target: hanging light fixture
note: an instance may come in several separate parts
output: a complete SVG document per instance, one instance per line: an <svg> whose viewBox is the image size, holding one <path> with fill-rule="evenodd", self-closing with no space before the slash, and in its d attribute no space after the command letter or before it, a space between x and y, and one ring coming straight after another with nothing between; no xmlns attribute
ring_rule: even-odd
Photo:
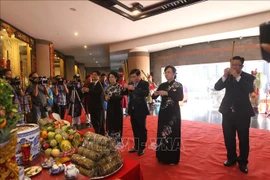
<svg viewBox="0 0 270 180"><path fill-rule="evenodd" d="M136 16L140 14L142 12L143 6L139 3L133 3L132 6L132 12L131 10L132 15Z"/></svg>
<svg viewBox="0 0 270 180"><path fill-rule="evenodd" d="M183 7L195 4L199 2L208 1L206 0L169 0L157 2L153 1L153 4L145 6L145 7L141 4L137 2L135 2L130 6L123 3L119 0L88 0L99 5L120 15L133 21L141 20L142 19L146 18L173 10Z"/></svg>

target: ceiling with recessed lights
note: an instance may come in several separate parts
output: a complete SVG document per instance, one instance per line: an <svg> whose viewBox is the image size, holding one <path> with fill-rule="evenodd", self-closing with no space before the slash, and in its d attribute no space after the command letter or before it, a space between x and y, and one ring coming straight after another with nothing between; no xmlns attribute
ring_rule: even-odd
<svg viewBox="0 0 270 180"><path fill-rule="evenodd" d="M194 37L189 41L182 36L175 36L173 40L167 40L164 36L173 31L184 32L206 24L261 12L269 12L270 8L270 3L267 1L223 1L209 0L180 8L136 21L132 21L118 14L87 0L73 1L36 1L32 0L24 1L19 0L5 1L0 1L0 17L4 20L37 39L43 39L53 42L55 49L64 54L74 56L77 62L84 63L86 67L98 67L98 63L102 67L112 67L117 69L120 63L116 60L128 57L115 52L115 57L111 56L112 46L125 42L134 42L134 47L138 47L143 46L151 52L168 48L179 46L179 43L188 44L197 43L203 41L208 41L209 38L214 39L207 36L203 39L194 35ZM136 2L146 7L163 2L162 0L141 0L137 1L133 0L118 0L130 8ZM250 35L250 31L242 31L244 37ZM236 35L228 32L226 39ZM212 30L210 28L204 30L205 35ZM127 49L120 48L121 52L127 53ZM215 36L216 40L225 36ZM150 37L154 37L150 41L146 42ZM236 26L230 24L227 26Z"/></svg>
<svg viewBox="0 0 270 180"><path fill-rule="evenodd" d="M142 19L161 14L173 10L187 6L192 5L199 2L205 1L207 0L172 0L152 1L150 5L149 1L133 2L130 5L130 1L112 0L88 0L95 3L101 6L122 16L133 21L141 20Z"/></svg>

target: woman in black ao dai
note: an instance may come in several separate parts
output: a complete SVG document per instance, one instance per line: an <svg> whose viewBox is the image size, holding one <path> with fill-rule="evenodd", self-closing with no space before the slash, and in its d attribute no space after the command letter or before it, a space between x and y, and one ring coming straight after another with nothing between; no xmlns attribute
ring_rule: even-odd
<svg viewBox="0 0 270 180"><path fill-rule="evenodd" d="M123 121L122 100L122 90L123 90L122 86L118 83L117 82L119 78L119 76L117 72L109 72L108 77L109 84L107 87L105 91L105 100L108 102L107 107L106 131L106 135L117 143L121 143L122 141Z"/></svg>
<svg viewBox="0 0 270 180"><path fill-rule="evenodd" d="M179 101L183 100L183 87L181 83L175 81L176 75L176 71L175 67L171 66L167 66L164 71L165 76L167 80L167 82L161 84L151 97L155 99L160 95L162 99L158 119L157 139L156 156L160 163L169 164L173 165L174 164L178 164L180 159L181 132L181 117L180 112Z"/></svg>

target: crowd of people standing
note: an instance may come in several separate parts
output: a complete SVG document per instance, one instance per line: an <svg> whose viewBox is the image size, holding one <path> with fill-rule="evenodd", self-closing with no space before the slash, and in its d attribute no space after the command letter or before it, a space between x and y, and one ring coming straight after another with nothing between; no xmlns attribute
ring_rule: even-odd
<svg viewBox="0 0 270 180"><path fill-rule="evenodd" d="M14 95L13 102L18 104L18 112L24 111L24 114L29 113L31 108L32 114L32 118L31 122L37 123L40 118L46 118L50 112L58 113L63 120L67 112L72 118L72 125L80 129L81 123L81 113L85 111L86 119L86 125L93 125L95 133L107 136L120 145L123 143L123 116L129 114L134 140L134 147L128 153L137 153L139 157L144 154L147 140L147 133L146 120L149 113L147 102L150 94L154 100L161 96L161 103L158 118L157 136L156 145L156 157L159 163L174 165L179 163L180 159L181 137L181 114L179 105L179 101L183 100L184 96L182 84L176 81L176 68L172 66L166 66L164 72L165 77L167 81L161 84L155 89L150 89L149 81L142 80L140 69L132 69L129 74L129 82L125 82L122 75L113 71L107 74L102 74L98 71L94 71L86 77L85 83L83 84L79 75L74 75L73 80L68 83L60 75L53 77L51 87L47 80L39 76L37 72L32 72L29 76L30 84L24 91L16 79L12 78L12 73L10 69L5 69L0 72L1 77L7 80L11 85ZM224 70L224 74L215 85L216 90L226 89L226 93L219 109L223 116L222 126L227 152L227 159L224 163L225 166L230 166L238 162L240 170L245 173L249 172L247 168L249 149L249 131L250 117L254 115L249 99L249 93L253 91L253 85L254 77L242 71L244 58L236 56L230 60L231 66ZM240 156L237 158L235 135L237 131L240 143ZM31 103L28 103L27 95L31 97ZM19 122L23 123L24 119Z"/></svg>

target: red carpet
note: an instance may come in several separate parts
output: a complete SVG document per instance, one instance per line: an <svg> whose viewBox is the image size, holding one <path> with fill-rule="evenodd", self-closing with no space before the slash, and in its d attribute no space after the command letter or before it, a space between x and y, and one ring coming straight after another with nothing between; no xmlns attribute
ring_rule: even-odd
<svg viewBox="0 0 270 180"><path fill-rule="evenodd" d="M122 156L131 159L135 160L140 162L143 175L145 180L177 180L181 179L186 180L229 180L238 179L259 180L270 179L270 132L266 130L250 129L250 152L248 168L250 169L248 174L241 173L237 165L233 167L224 167L223 163L226 159L226 152L223 139L221 125L217 124L206 123L182 120L182 134L181 155L180 164L173 166L159 164L155 156L155 152L153 144L155 144L157 124L157 117L153 116L148 116L147 120L148 138L147 147L144 155L140 157L135 154L128 153L128 150L133 147L133 135L130 122L129 117L124 118L124 132L123 139L124 137Z"/></svg>
<svg viewBox="0 0 270 180"><path fill-rule="evenodd" d="M148 148L143 156L139 157L135 154L131 154L126 151L134 145L129 143L122 153L122 156L139 161L141 165L142 172L145 180L177 180L181 179L188 180L220 180L243 179L255 180L266 179L270 179L270 134L268 130L250 129L250 152L248 168L250 169L248 174L241 173L237 165L233 167L224 167L223 163L226 159L226 153L221 126L217 124L205 123L190 121L182 121L182 133L181 156L180 162L177 166L163 165L159 164L155 156L155 151L151 149L151 142L155 142L157 123L157 117L153 116L149 116L147 119L148 139ZM132 132L129 117L124 119L124 139L131 138L132 140Z"/></svg>

